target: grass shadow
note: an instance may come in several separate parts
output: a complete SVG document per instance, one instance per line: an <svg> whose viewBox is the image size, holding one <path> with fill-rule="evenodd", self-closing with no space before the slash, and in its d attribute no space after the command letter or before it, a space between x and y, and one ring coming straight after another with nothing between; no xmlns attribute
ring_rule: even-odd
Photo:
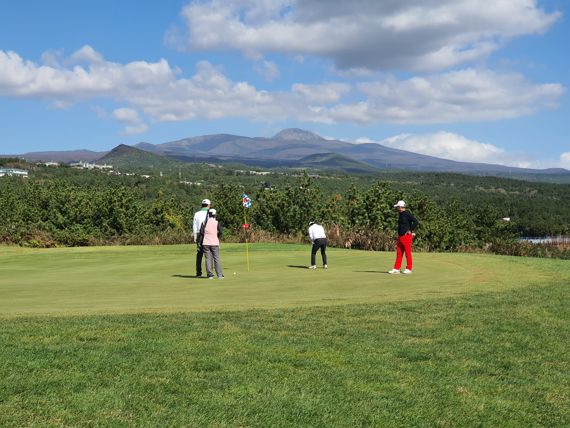
<svg viewBox="0 0 570 428"><path fill-rule="evenodd" d="M291 268L308 269L310 268L308 266L300 265L288 265L287 267Z"/></svg>
<svg viewBox="0 0 570 428"><path fill-rule="evenodd" d="M198 279L206 279L208 278L204 276L188 275L175 274L171 276L173 277L182 278L191 279L189 278Z"/></svg>

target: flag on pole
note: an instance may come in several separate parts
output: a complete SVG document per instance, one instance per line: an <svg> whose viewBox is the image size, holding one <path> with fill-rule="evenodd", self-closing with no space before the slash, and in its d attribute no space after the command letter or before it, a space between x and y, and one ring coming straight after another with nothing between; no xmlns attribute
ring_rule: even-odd
<svg viewBox="0 0 570 428"><path fill-rule="evenodd" d="M249 256L248 245L248 237L249 225L247 222L247 211L251 206L252 201L251 198L244 193L242 195L242 204L244 212L244 221L243 226L242 226L245 233L246 255L247 267L248 273L250 270Z"/></svg>
<svg viewBox="0 0 570 428"><path fill-rule="evenodd" d="M244 193L243 192L242 199L242 203L245 208L250 208L251 206L252 201L251 198Z"/></svg>

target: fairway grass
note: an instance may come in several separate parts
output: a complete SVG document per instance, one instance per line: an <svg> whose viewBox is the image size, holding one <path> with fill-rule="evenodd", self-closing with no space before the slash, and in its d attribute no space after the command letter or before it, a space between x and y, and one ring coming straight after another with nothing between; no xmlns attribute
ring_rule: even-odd
<svg viewBox="0 0 570 428"><path fill-rule="evenodd" d="M251 272L247 271L243 245L231 244L222 246L222 259L226 278L211 280L194 278L195 246L100 247L92 248L27 249L0 246L0 316L31 314L62 314L203 311L236 309L295 307L299 306L381 302L451 296L474 292L497 291L547 282L551 278L570 278L570 269L564 268L569 262L483 255L415 253L415 266L413 275L392 276L385 273L393 264L394 254L385 253L329 249L329 269L308 270L309 246L281 245L253 245L250 252Z"/></svg>
<svg viewBox="0 0 570 428"><path fill-rule="evenodd" d="M330 269L306 270L308 246L257 245L252 248L252 272L245 271L243 247L228 244L222 251L226 279L209 281L192 278L194 253L191 246L94 248L38 250L0 247L0 426L258 426L395 426L488 427L570 426L570 265L564 261L458 254L416 254L414 275L393 277L384 273L393 263L393 254L341 250L330 251Z"/></svg>

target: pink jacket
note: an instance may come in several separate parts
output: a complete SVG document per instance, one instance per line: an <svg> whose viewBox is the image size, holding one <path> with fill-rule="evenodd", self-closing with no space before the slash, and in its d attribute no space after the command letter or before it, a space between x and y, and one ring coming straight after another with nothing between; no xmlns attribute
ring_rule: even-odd
<svg viewBox="0 0 570 428"><path fill-rule="evenodd" d="M206 246L219 246L220 244L218 236L218 222L214 217L209 217L204 230L204 234L203 245Z"/></svg>

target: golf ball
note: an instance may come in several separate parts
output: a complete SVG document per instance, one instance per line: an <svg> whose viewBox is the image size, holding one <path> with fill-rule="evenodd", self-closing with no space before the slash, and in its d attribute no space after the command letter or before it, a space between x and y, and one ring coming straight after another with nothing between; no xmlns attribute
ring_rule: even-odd
<svg viewBox="0 0 570 428"><path fill-rule="evenodd" d="M237 275L236 271L235 273L234 271L233 275Z"/></svg>

